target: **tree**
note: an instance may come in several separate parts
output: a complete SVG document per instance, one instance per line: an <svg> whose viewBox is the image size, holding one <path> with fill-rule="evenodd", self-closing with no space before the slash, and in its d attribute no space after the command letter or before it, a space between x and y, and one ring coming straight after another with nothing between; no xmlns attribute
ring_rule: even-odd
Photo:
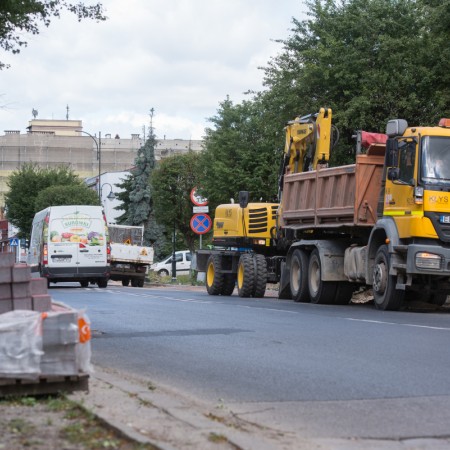
<svg viewBox="0 0 450 450"><path fill-rule="evenodd" d="M412 124L435 124L440 116L449 111L448 81L449 73L449 60L442 55L449 55L448 0L443 9L436 0L351 0L340 2L329 0L307 1L309 20L300 21L293 18L293 34L283 42L284 51L270 61L265 70L265 92L261 94L267 107L280 112L280 119L286 120L286 111L291 117L318 111L321 106L331 107L344 144L348 147L352 142L351 137L356 129L383 132L388 119L400 117L406 119ZM442 8L443 19L437 17L437 8Z"/></svg>
<svg viewBox="0 0 450 450"><path fill-rule="evenodd" d="M139 226L144 226L144 244L153 246L156 258L160 258L165 255L164 250L166 240L164 229L155 218L153 207L153 195L150 185L153 172L155 168L155 156L156 138L152 124L154 109L150 110L150 122L149 133L143 147L139 149L136 157L134 166L129 176L124 179L123 183L117 185L125 191L118 194L118 199L122 202L118 209L124 210L124 213L117 218L118 223Z"/></svg>
<svg viewBox="0 0 450 450"><path fill-rule="evenodd" d="M34 35L39 34L39 24L41 23L48 28L53 17L59 17L62 11L66 10L76 15L79 21L86 19L91 19L99 21L107 20L103 13L103 7L101 3L97 3L91 6L86 6L80 1L76 3L71 1L63 0L27 0L23 1L11 0L2 0L0 3L0 46L3 50L16 54L20 52L21 47L27 46L27 42L24 37L25 32ZM9 67L0 61L0 70Z"/></svg>
<svg viewBox="0 0 450 450"><path fill-rule="evenodd" d="M42 210L50 206L57 206L70 204L77 205L98 205L99 201L97 193L82 182L81 184L71 185L59 185L51 186L39 192L35 201L35 210L38 211Z"/></svg>
<svg viewBox="0 0 450 450"><path fill-rule="evenodd" d="M18 228L18 236L29 238L31 231L33 218L35 214L40 209L36 209L36 200L40 192L51 186L74 186L83 187L83 182L69 167L63 166L50 169L44 169L33 163L25 163L21 168L11 173L7 181L7 185L9 190L5 197L5 207L7 217L11 224ZM72 202L69 198L67 204Z"/></svg>
<svg viewBox="0 0 450 450"><path fill-rule="evenodd" d="M231 198L237 199L238 192L242 190L249 190L253 201L263 200L268 201L272 200L277 190L276 182L278 174L277 168L281 159L281 153L276 151L272 134L272 129L265 120L265 113L258 101L245 101L240 104L235 105L229 98L221 103L217 115L209 119L216 127L207 129L204 145L205 149L201 156L201 165L203 169L200 176L202 191L209 200L211 209L222 203L229 203Z"/></svg>
<svg viewBox="0 0 450 450"><path fill-rule="evenodd" d="M190 251L194 251L197 238L197 235L190 229L190 221L192 217L192 204L190 198L190 194L193 188L197 186L200 160L200 154L191 151L185 154L172 156L162 160L155 170L152 177L151 184L154 201L154 213L158 223L163 224L169 235L175 230L181 235L185 244Z"/></svg>

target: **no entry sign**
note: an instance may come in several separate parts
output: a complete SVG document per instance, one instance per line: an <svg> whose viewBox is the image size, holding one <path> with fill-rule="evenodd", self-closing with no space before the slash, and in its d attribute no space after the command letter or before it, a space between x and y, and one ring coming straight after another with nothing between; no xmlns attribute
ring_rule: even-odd
<svg viewBox="0 0 450 450"><path fill-rule="evenodd" d="M193 232L200 235L207 233L211 229L212 225L212 221L209 215L207 214L201 213L197 213L199 214L194 214L190 222L190 226Z"/></svg>

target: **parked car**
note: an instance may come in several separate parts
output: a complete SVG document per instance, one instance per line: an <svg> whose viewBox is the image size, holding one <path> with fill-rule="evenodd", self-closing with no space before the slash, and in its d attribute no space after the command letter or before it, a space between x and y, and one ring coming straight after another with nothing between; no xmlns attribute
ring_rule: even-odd
<svg viewBox="0 0 450 450"><path fill-rule="evenodd" d="M192 256L189 250L184 250L175 252L176 270L176 275L184 275L189 274L191 265ZM149 268L156 273L161 276L167 276L172 274L172 254L160 262L154 264Z"/></svg>

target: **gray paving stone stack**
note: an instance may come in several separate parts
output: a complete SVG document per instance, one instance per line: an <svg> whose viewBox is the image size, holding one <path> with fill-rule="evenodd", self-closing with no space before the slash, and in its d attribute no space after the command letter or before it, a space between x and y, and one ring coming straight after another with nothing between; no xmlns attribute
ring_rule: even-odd
<svg viewBox="0 0 450 450"><path fill-rule="evenodd" d="M16 263L14 253L0 253L0 314L15 310L32 310L42 312L51 311L51 298L47 290L47 280L44 278L31 278L31 268L26 264L20 263Z"/></svg>

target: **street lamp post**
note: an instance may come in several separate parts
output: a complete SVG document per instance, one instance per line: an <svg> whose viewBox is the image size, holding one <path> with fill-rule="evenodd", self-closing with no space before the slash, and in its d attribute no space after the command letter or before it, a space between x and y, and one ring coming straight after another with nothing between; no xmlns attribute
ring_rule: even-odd
<svg viewBox="0 0 450 450"><path fill-rule="evenodd" d="M98 140L91 134L85 131L81 130L75 130L78 132L83 133L91 137L94 141L96 145L97 149L98 171L98 195L100 203L101 205L102 201L101 194L101 189L100 185L101 181L101 133L99 130L99 135ZM111 191L112 193L112 189L111 187Z"/></svg>

